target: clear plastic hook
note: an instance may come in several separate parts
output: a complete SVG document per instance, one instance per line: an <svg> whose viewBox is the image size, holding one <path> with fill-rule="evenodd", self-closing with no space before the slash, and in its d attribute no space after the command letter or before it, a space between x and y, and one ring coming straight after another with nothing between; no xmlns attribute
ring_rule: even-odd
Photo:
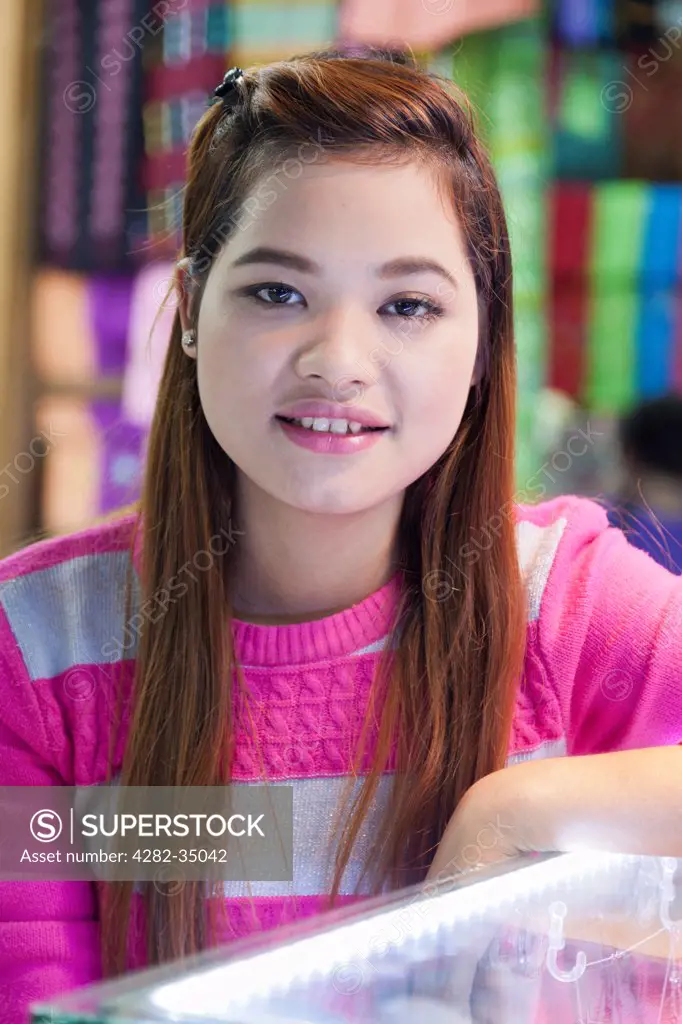
<svg viewBox="0 0 682 1024"><path fill-rule="evenodd" d="M584 951L578 951L574 967L569 970L559 968L557 961L559 952L565 948L565 941L563 931L567 908L562 901L554 901L549 908L550 916L549 939L549 946L546 959L547 968L552 977L559 981L567 983L577 982L586 970L587 959Z"/></svg>
<svg viewBox="0 0 682 1024"><path fill-rule="evenodd" d="M670 915L670 908L675 898L674 878L677 867L677 859L667 857L662 859L662 866L663 876L660 886L660 916L663 926L669 931L679 931L682 927L682 920L673 920Z"/></svg>

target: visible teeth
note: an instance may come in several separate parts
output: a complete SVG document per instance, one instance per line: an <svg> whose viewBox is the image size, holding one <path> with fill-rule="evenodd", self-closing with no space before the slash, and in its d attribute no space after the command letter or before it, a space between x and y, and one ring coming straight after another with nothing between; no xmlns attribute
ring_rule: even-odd
<svg viewBox="0 0 682 1024"><path fill-rule="evenodd" d="M293 419L293 422L307 429L311 429L318 432L328 432L341 435L348 433L357 434L364 430L363 425L355 421L347 421L344 419L330 419L322 417L304 417Z"/></svg>

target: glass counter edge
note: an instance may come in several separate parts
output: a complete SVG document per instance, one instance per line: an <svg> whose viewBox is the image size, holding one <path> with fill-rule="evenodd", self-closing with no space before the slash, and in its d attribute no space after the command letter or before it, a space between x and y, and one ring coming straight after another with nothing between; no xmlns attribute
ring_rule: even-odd
<svg viewBox="0 0 682 1024"><path fill-rule="evenodd" d="M250 958L275 947L280 948L293 944L300 940L331 931L346 923L376 918L408 903L432 899L565 855L554 853L530 853L517 856L497 864L471 870L437 883L422 882L387 893L362 899L352 905L334 908L317 915L207 950L178 961L139 969L113 979L96 982L70 993L31 1004L30 1024L122 1024L167 1021L168 1017L145 1000L146 996L161 985L217 966ZM146 1002L143 1013L141 1003L136 1002L135 997ZM178 1020L192 1020L182 1015Z"/></svg>

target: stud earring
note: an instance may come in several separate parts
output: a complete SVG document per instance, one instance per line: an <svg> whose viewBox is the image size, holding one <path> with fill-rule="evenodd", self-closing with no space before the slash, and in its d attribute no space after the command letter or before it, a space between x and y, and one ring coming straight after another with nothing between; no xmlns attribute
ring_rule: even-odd
<svg viewBox="0 0 682 1024"><path fill-rule="evenodd" d="M182 337L182 346L188 349L194 347L196 344L196 334L194 330L188 330L183 332Z"/></svg>

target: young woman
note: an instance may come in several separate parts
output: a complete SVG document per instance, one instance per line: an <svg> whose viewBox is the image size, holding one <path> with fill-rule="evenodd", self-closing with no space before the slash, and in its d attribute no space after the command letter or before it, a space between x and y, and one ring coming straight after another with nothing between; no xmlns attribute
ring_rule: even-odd
<svg viewBox="0 0 682 1024"><path fill-rule="evenodd" d="M109 973L163 960L321 910L384 888L438 877L469 864L477 834L503 810L507 827L480 858L503 857L518 849L590 846L681 855L682 740L682 590L680 580L628 545L597 503L570 497L532 506L514 484L515 363L509 242L500 194L466 107L453 88L396 56L347 57L328 52L227 75L191 141L176 289L178 307L159 391L140 506L83 532L33 545L3 562L0 595L0 785L86 785L113 779L130 786L292 783L295 809L293 883L226 887L205 899L198 882L171 896L161 885L0 882L0 1020L24 1021L27 1004ZM592 438L571 438L571 456L578 459Z"/></svg>

